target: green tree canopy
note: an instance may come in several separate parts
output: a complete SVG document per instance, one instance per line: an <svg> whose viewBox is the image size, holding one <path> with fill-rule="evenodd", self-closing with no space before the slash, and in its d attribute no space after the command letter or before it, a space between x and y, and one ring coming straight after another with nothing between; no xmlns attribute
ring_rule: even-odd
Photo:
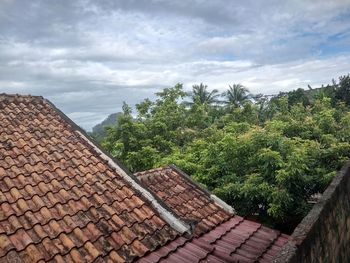
<svg viewBox="0 0 350 263"><path fill-rule="evenodd" d="M200 85L193 85L192 87L192 91L190 95L192 101L191 102L187 102L188 105L199 104L205 104L210 105L216 103L220 102L219 101L218 99L220 95L219 96L218 90L215 89L211 91L208 91L208 87L202 83L198 84Z"/></svg>
<svg viewBox="0 0 350 263"><path fill-rule="evenodd" d="M231 105L235 107L242 107L249 99L249 91L247 88L240 84L233 84L232 86L230 85L228 90L227 91L223 93L223 95L225 98L224 104L225 103Z"/></svg>
<svg viewBox="0 0 350 263"><path fill-rule="evenodd" d="M230 86L228 91L223 93L226 99L226 105L218 104L218 92L214 90L210 92L204 84L195 85L190 96L192 102L186 105L182 101L188 97L181 84L159 91L155 101L147 99L136 105L136 113L125 103L117 126L109 127L107 135L103 141L103 146L113 155L120 159L133 171L139 171L173 163L177 165L195 179L234 207L240 215L257 217L261 221L285 230L287 226L295 226L311 207L308 200L314 194L323 192L337 171L350 156L350 116L348 96L349 77L341 77L339 82L319 89L298 90L271 96L259 95L249 98L248 90L239 84Z"/></svg>

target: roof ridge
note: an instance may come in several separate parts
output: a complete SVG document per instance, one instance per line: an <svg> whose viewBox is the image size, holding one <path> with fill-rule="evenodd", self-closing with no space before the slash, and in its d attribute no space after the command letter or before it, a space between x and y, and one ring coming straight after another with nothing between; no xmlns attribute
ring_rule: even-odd
<svg viewBox="0 0 350 263"><path fill-rule="evenodd" d="M134 191L139 192L142 197L146 200L150 202L151 207L158 213L160 217L168 223L171 227L177 231L182 234L190 232L191 227L184 221L174 214L172 210L160 199L149 191L136 177L130 173L124 165L123 165L116 159L110 155L105 151L80 127L75 123L66 115L60 110L51 102L47 99L41 97L45 103L46 103L62 118L71 126L75 133L79 135L107 164L112 170L117 171L120 176L126 181L130 184Z"/></svg>
<svg viewBox="0 0 350 263"><path fill-rule="evenodd" d="M43 96L42 96L27 94L24 95L16 93L0 93L0 102L1 100L10 99L29 99L40 100L44 101L45 100Z"/></svg>
<svg viewBox="0 0 350 263"><path fill-rule="evenodd" d="M139 177L145 178L146 177L151 176L151 174L151 173L156 172L162 172L160 171L171 169L171 167L169 166L163 166L155 168L154 168L147 170L136 172L135 171L134 176ZM153 174L152 176L157 176L161 174L159 174Z"/></svg>

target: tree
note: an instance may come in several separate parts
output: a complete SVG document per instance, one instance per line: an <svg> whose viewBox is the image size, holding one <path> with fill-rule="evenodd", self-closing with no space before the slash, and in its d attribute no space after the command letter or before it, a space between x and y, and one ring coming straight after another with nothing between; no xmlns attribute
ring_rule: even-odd
<svg viewBox="0 0 350 263"><path fill-rule="evenodd" d="M186 102L187 105L199 104L204 105L210 105L220 102L218 101L219 93L218 95L218 90L215 89L211 91L208 91L207 86L202 83L198 84L200 85L193 85L192 87L192 91L190 94L192 101L193 102Z"/></svg>
<svg viewBox="0 0 350 263"><path fill-rule="evenodd" d="M249 91L247 88L240 84L233 84L232 86L230 85L228 90L227 91L223 93L223 96L227 99L223 102L226 104L231 105L235 107L242 107L249 99Z"/></svg>
<svg viewBox="0 0 350 263"><path fill-rule="evenodd" d="M334 82L334 86L336 86L336 90L335 97L336 99L345 102L349 107L350 105L350 75L346 75L348 76L341 76L339 79L339 84L335 84Z"/></svg>
<svg viewBox="0 0 350 263"><path fill-rule="evenodd" d="M299 88L299 89L289 92L288 93L288 102L289 106L295 105L297 103L301 103L305 106L309 105L310 103L310 101L308 97L303 89Z"/></svg>
<svg viewBox="0 0 350 263"><path fill-rule="evenodd" d="M147 99L136 105L137 113L133 114L130 107L125 103L117 126L110 127L102 145L113 155L120 159L133 171L138 171L174 163L187 172L198 182L204 185L234 207L241 216L257 216L260 221L287 231L286 226L295 226L310 209L308 200L313 194L323 192L345 160L350 159L350 107L346 105L348 97L349 77L342 77L339 84L334 83L330 86L305 91L300 89L271 96L262 95L250 96L247 89L240 85L232 85L225 94L227 107L211 106L217 102L217 91L209 92L204 84L194 86L192 96L193 101L186 106L181 102L186 95L181 84L161 90L154 101ZM338 97L334 98L337 91Z"/></svg>
<svg viewBox="0 0 350 263"><path fill-rule="evenodd" d="M252 95L252 97L256 106L258 107L258 118L261 123L262 123L266 120L268 116L267 115L268 113L269 103L271 95L257 94L256 95Z"/></svg>

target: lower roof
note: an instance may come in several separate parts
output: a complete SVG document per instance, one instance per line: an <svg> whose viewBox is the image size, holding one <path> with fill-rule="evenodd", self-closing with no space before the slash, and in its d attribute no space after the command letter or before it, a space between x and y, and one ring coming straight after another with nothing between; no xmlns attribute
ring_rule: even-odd
<svg viewBox="0 0 350 263"><path fill-rule="evenodd" d="M276 230L271 229L253 221L247 220L232 213L233 209L229 209L228 205L221 200L211 194L199 185L193 181L183 172L178 168L173 166L136 173L136 175L149 189L166 203L179 216L185 220L195 220L197 223L194 229L194 236L189 238L179 237L173 241L153 252L141 258L138 262L143 262L147 263L154 262L232 262L270 262L288 240L288 236Z"/></svg>
<svg viewBox="0 0 350 263"><path fill-rule="evenodd" d="M227 205L224 207L213 199L211 194L199 186L175 166L159 168L137 173L135 174L142 183L165 203L179 217L191 223L191 221L194 228L194 234L197 235L207 232L223 222L229 219L233 213L233 209Z"/></svg>
<svg viewBox="0 0 350 263"><path fill-rule="evenodd" d="M246 220L238 216L232 216L229 220L219 225L211 231L193 239L187 239L183 237L179 237L170 243L147 255L138 260L138 262L146 263L165 262L180 262L184 263L207 262L233 262L248 263L257 262L266 263L271 261L286 243L289 237L279 232L263 226L261 224Z"/></svg>

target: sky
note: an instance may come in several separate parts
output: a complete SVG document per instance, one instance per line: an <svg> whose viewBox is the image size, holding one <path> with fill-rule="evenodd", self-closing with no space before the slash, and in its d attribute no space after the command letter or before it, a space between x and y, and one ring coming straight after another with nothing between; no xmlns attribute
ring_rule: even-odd
<svg viewBox="0 0 350 263"><path fill-rule="evenodd" d="M350 0L312 0L308 1L240 0L98 0L62 0L58 1L44 0L0 0L0 92L39 95L46 97L82 127L88 130L112 113L120 111L124 100L132 106L147 97L154 98L154 93L163 88L173 86L177 83L183 83L185 89L189 91L193 84L206 83L210 89L226 90L229 84L241 83L253 93L273 94L298 88L317 87L350 72Z"/></svg>

